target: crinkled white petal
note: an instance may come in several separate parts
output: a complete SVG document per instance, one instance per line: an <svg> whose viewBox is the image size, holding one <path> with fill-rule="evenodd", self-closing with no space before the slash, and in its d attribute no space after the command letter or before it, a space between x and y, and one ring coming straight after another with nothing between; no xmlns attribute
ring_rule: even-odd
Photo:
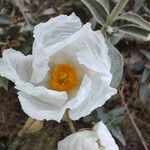
<svg viewBox="0 0 150 150"><path fill-rule="evenodd" d="M33 35L36 41L37 42L41 43L46 47L51 45L57 42L59 42L67 38L77 31L81 28L82 24L79 18L73 12L70 16L64 15L60 15L56 17L52 18L48 21L44 23L39 23L39 24L35 26L34 31L34 35Z"/></svg>
<svg viewBox="0 0 150 150"><path fill-rule="evenodd" d="M84 75L82 82L78 91L75 97L68 102L67 107L71 109L75 109L79 107L82 103L82 102L86 100L89 95L89 94L91 91L91 86L92 82L90 78L86 75Z"/></svg>
<svg viewBox="0 0 150 150"><path fill-rule="evenodd" d="M80 64L83 64L89 71L89 73L87 74L92 81L91 91L87 98L82 101L82 102L78 108L74 109L70 109L69 114L71 118L71 119L76 120L89 114L95 109L104 105L107 100L113 95L116 94L117 90L111 87L110 86L112 75L110 72L111 64L110 58L108 55L108 50L107 46L103 37L100 33L89 30L86 34L87 38L86 36L81 43L83 48L77 53L77 58Z"/></svg>
<svg viewBox="0 0 150 150"><path fill-rule="evenodd" d="M98 32L96 32L89 30L89 32L87 32L87 36L83 41L83 49L80 50L77 54L77 58L79 62L79 64L83 64L84 65L88 68L92 70L100 73L102 80L106 82L106 84L110 84L112 78L112 74L110 72L111 64L111 60L108 54L108 49L104 38L100 31Z"/></svg>
<svg viewBox="0 0 150 150"><path fill-rule="evenodd" d="M98 122L95 126L93 130L86 130L79 132L74 133L68 136L64 139L58 142L58 150L119 150L119 149L115 141L107 128L103 123L104 122Z"/></svg>
<svg viewBox="0 0 150 150"><path fill-rule="evenodd" d="M88 97L84 100L80 106L75 109L70 109L69 111L69 115L72 120L77 120L88 115L95 109L99 107L100 107L105 104L105 103L111 96L116 94L117 92L117 90L113 88L109 87L111 86L106 85L103 83L101 77L100 79L100 74L94 73L93 73L91 77L92 82L91 91Z"/></svg>
<svg viewBox="0 0 150 150"><path fill-rule="evenodd" d="M81 131L83 132L78 132L70 135L66 137L66 138L61 141L58 142L58 150L99 150L99 145L98 147L96 133L93 131Z"/></svg>
<svg viewBox="0 0 150 150"><path fill-rule="evenodd" d="M105 150L119 150L119 149L116 143L111 134L103 122L102 121L98 123L97 124L94 128L94 129L97 133L98 137L100 141L100 143L104 148L105 146Z"/></svg>
<svg viewBox="0 0 150 150"><path fill-rule="evenodd" d="M33 65L34 71L32 77L32 81L36 83L42 81L42 80L46 75L49 68L48 66L49 56L47 51L45 51L45 48L50 46L56 43L56 44L63 41L69 37L80 29L82 24L79 18L74 14L74 13L69 16L63 15L50 19L48 22L44 23L41 23L35 26L34 33L34 38L35 38L33 46L33 54L34 58ZM49 51L52 51L50 48Z"/></svg>
<svg viewBox="0 0 150 150"><path fill-rule="evenodd" d="M7 78L12 81L16 83L17 82L21 80L26 81L30 81L30 80L32 73L32 62L33 58L32 55L24 56L22 53L12 49L7 49L5 50L4 50L2 54L3 56L0 60L0 75Z"/></svg>
<svg viewBox="0 0 150 150"><path fill-rule="evenodd" d="M38 120L45 120L43 119L50 120L55 120L59 122L62 118L65 112L66 108L65 106L62 107L58 107L55 105L50 104L47 102L40 101L37 97L30 95L27 94L23 92L18 92L18 95L22 108L26 114L27 114L31 117Z"/></svg>
<svg viewBox="0 0 150 150"><path fill-rule="evenodd" d="M60 92L48 89L43 86L37 86L37 87L30 83L18 82L15 87L17 89L26 93L31 96L33 96L39 100L40 102L47 103L49 105L54 105L58 107L63 107L65 105L67 98L68 100L67 93L65 92Z"/></svg>

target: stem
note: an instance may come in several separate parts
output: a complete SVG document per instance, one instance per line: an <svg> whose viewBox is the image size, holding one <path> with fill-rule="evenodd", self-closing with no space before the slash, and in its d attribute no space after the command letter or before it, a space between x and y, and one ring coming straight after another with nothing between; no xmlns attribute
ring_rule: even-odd
<svg viewBox="0 0 150 150"><path fill-rule="evenodd" d="M120 94L122 102L126 110L130 120L136 132L140 139L143 146L145 150L148 150L148 148L144 139L144 138L137 125L135 122L135 121L131 113L130 112L130 111L125 101L124 95L123 92L124 88L123 87L120 91Z"/></svg>
<svg viewBox="0 0 150 150"><path fill-rule="evenodd" d="M64 119L68 124L70 128L70 131L73 133L77 132L75 130L75 129L74 125L68 114L68 111L66 111L64 115Z"/></svg>
<svg viewBox="0 0 150 150"><path fill-rule="evenodd" d="M107 24L109 27L118 16L122 10L129 0L120 0L116 5L109 16L107 22Z"/></svg>

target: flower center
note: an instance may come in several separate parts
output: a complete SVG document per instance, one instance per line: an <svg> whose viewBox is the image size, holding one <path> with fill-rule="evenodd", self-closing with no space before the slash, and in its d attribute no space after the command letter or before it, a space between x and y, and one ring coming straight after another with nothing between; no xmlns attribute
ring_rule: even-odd
<svg viewBox="0 0 150 150"><path fill-rule="evenodd" d="M71 66L68 64L57 64L54 68L52 72L49 80L49 84L52 89L59 91L69 91L73 89L77 84L77 78L75 68Z"/></svg>

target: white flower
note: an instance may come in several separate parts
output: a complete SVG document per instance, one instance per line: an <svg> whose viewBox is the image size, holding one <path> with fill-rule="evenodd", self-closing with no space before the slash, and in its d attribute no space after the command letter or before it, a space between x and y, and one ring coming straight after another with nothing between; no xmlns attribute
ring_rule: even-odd
<svg viewBox="0 0 150 150"><path fill-rule="evenodd" d="M119 149L112 136L107 128L104 124L103 122L99 122L93 129L94 130L86 130L79 132L74 133L68 136L64 139L63 140L58 142L58 150L119 150Z"/></svg>
<svg viewBox="0 0 150 150"><path fill-rule="evenodd" d="M117 90L109 86L113 77L110 72L111 64L111 59L108 55L108 49L104 39L100 31L95 32L91 30L91 25L88 23L82 26L80 19L74 14L69 16L63 15L50 19L48 22L36 25L34 29L34 39L32 55L25 56L21 53L12 49L3 50L3 56L0 60L0 75L9 79L15 83L15 88L19 90L18 95L22 107L25 113L31 117L38 120L44 120L42 119L60 121L62 118L66 109L69 109L69 115L71 119L76 120L89 114L95 109L103 105L112 95L116 94Z"/></svg>

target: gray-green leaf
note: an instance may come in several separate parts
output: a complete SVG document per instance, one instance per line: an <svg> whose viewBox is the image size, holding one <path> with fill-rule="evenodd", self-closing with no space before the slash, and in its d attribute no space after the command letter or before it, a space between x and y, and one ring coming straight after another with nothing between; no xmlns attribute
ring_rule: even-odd
<svg viewBox="0 0 150 150"><path fill-rule="evenodd" d="M95 17L96 21L100 24L103 25L107 22L106 21L109 11L109 6L107 0L106 1L104 0L81 0L89 9L94 17Z"/></svg>
<svg viewBox="0 0 150 150"><path fill-rule="evenodd" d="M0 14L0 24L4 25L8 25L12 24L12 22L10 18L6 15L2 14Z"/></svg>
<svg viewBox="0 0 150 150"><path fill-rule="evenodd" d="M150 23L144 19L140 16L134 13L130 12L123 14L118 17L117 19L121 20L125 20L136 24L140 26L149 31L150 31Z"/></svg>
<svg viewBox="0 0 150 150"><path fill-rule="evenodd" d="M6 90L8 90L8 79L5 78L0 76L0 87L2 87Z"/></svg>
<svg viewBox="0 0 150 150"><path fill-rule="evenodd" d="M150 41L150 32L148 30L144 29L143 28L132 24L127 24L129 25L124 25L119 27L115 27L114 30L115 30L126 35L130 37L136 38L136 39L144 41Z"/></svg>
<svg viewBox="0 0 150 150"><path fill-rule="evenodd" d="M126 141L124 136L121 131L120 127L117 126L113 127L115 126L110 126L110 128L112 135L116 138L121 142L123 146L126 146Z"/></svg>
<svg viewBox="0 0 150 150"><path fill-rule="evenodd" d="M118 86L121 80L123 72L123 68L124 64L123 58L119 51L108 41L107 43L108 45L109 51L109 55L111 58L111 69L112 77L111 86L115 88Z"/></svg>

